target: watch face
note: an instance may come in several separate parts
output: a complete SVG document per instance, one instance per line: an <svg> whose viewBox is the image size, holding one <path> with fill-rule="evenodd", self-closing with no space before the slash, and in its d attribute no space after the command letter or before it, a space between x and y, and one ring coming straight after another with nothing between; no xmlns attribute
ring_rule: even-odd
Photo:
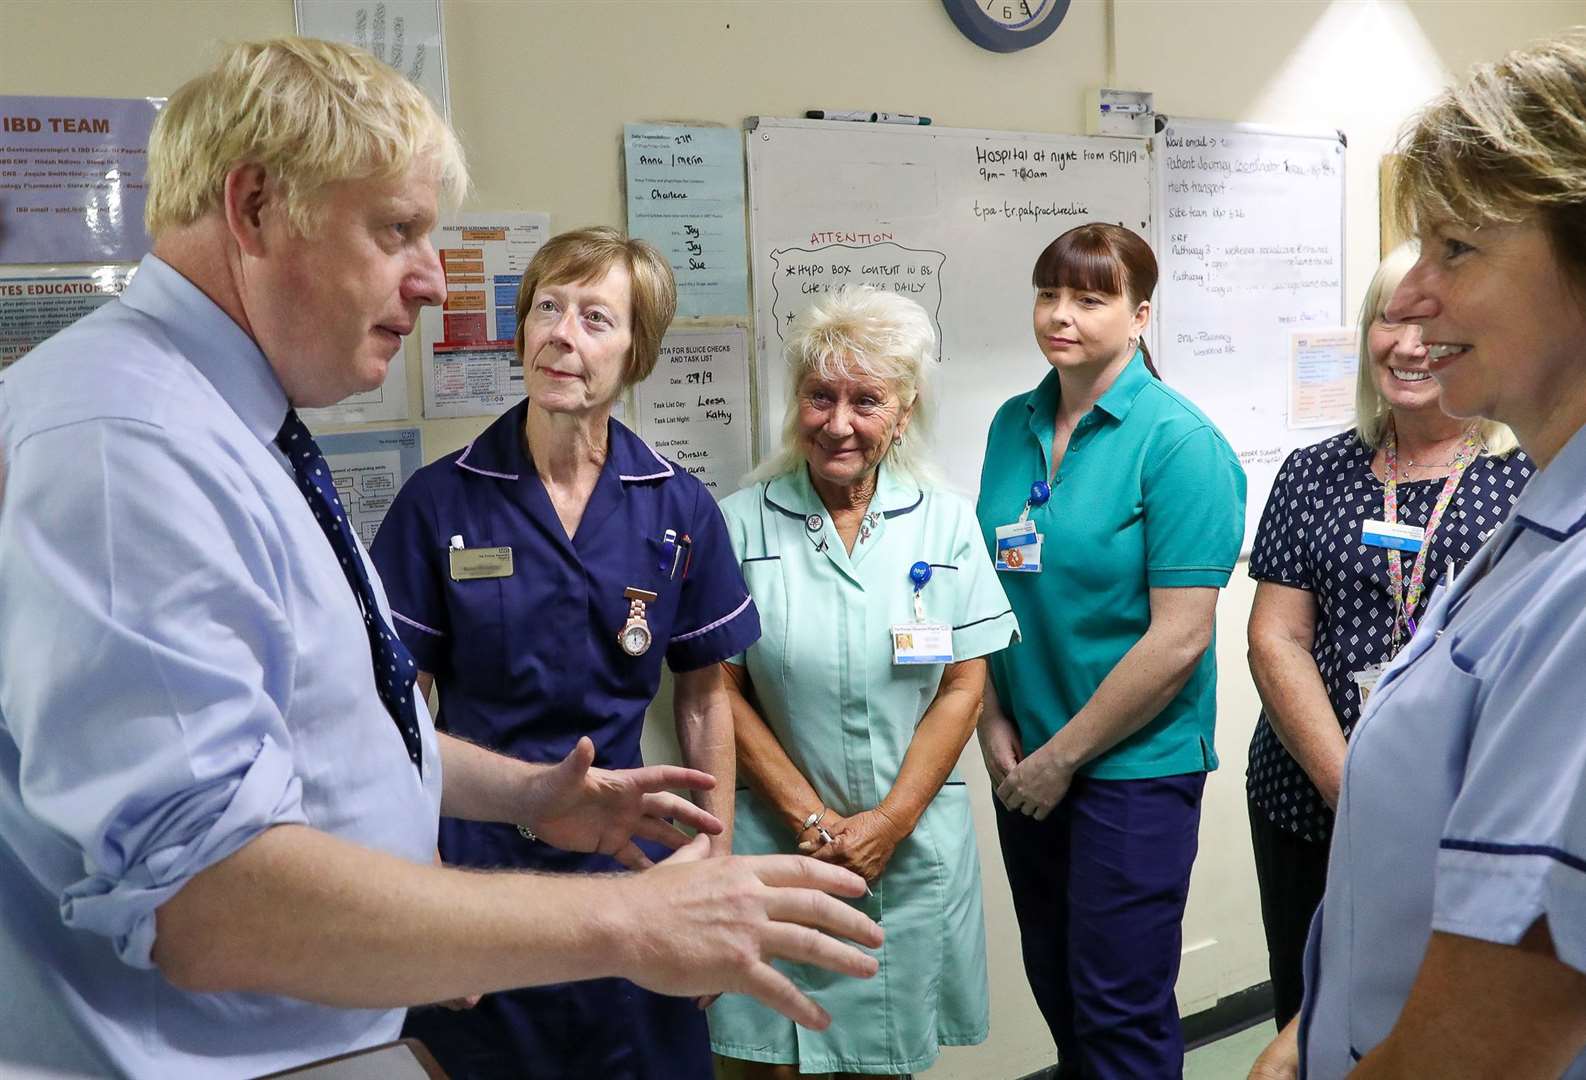
<svg viewBox="0 0 1586 1080"><path fill-rule="evenodd" d="M1029 47L1046 39L1058 26L1066 14L1071 0L943 0L944 6L960 31L974 43L991 51L1010 52Z"/></svg>
<svg viewBox="0 0 1586 1080"><path fill-rule="evenodd" d="M651 641L650 631L644 625L630 625L625 627L620 636L620 643L625 652L632 656L640 656L649 648Z"/></svg>

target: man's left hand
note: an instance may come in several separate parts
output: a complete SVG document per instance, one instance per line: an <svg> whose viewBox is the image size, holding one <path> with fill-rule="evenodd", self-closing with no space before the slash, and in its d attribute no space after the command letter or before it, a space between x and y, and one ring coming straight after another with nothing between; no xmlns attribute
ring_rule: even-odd
<svg viewBox="0 0 1586 1080"><path fill-rule="evenodd" d="M690 840L676 825L685 825L712 836L723 832L723 825L715 816L668 789L710 790L716 783L708 773L679 766L653 766L624 770L593 769L594 745L584 736L561 762L536 774L527 793L523 823L544 841L565 850L608 854L632 869L647 869L653 863L633 841L641 837L677 850Z"/></svg>

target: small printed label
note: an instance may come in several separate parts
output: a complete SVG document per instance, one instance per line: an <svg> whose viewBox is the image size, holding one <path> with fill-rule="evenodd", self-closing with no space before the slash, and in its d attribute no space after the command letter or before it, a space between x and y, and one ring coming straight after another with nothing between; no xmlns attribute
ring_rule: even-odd
<svg viewBox="0 0 1586 1080"><path fill-rule="evenodd" d="M512 549L508 546L501 547L455 549L448 551L450 576L455 581L510 577L514 574Z"/></svg>
<svg viewBox="0 0 1586 1080"><path fill-rule="evenodd" d="M1362 709L1363 709L1370 695L1380 681L1387 665L1381 664L1374 664L1362 670L1353 673L1352 677L1356 684L1359 691Z"/></svg>
<svg viewBox="0 0 1586 1080"><path fill-rule="evenodd" d="M1419 527L1376 520L1364 520L1362 524L1362 543L1368 546L1394 549L1411 552L1418 552L1424 543L1425 530Z"/></svg>
<svg viewBox="0 0 1586 1080"><path fill-rule="evenodd" d="M953 662L953 652L951 628L946 624L926 622L915 622L895 625L891 629L895 664L944 664Z"/></svg>
<svg viewBox="0 0 1586 1080"><path fill-rule="evenodd" d="M1011 524L997 527L995 531L996 541L996 551L995 566L998 571L1007 572L1036 573L1041 569L1042 536L1036 532L1034 521L1024 520Z"/></svg>

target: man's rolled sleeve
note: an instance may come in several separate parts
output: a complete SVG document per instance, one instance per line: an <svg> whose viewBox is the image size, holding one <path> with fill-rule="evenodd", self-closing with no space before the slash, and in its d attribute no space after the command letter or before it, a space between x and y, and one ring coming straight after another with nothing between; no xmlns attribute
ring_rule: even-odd
<svg viewBox="0 0 1586 1080"><path fill-rule="evenodd" d="M1245 518L1245 476L1230 448L1213 428L1199 426L1176 441L1159 459L1148 462L1142 489L1143 513L1146 533L1148 586L1154 588L1226 586L1242 546Z"/></svg>
<svg viewBox="0 0 1586 1080"><path fill-rule="evenodd" d="M0 547L0 671L19 674L0 680L0 718L18 747L20 795L29 812L81 853L72 874L61 875L61 859L29 860L45 887L57 893L66 925L106 935L127 964L150 967L155 910L201 870L223 859L271 825L305 822L283 710L296 658L294 640L273 583L281 559L216 463L195 464L155 426L139 422L97 421L48 430L22 443L8 464Z"/></svg>

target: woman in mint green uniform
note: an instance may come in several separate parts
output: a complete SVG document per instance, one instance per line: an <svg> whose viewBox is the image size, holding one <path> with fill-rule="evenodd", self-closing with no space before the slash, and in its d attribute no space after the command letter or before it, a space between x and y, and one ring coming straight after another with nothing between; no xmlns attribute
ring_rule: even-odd
<svg viewBox="0 0 1586 1080"><path fill-rule="evenodd" d="M803 851L853 869L868 879L872 895L857 903L887 931L877 976L869 980L834 979L806 967L778 965L834 1017L827 1031L802 1030L747 997L725 997L710 1010L713 1049L736 1062L729 1075L768 1078L823 1073L902 1076L929 1067L942 1045L978 1044L989 1031L986 962L978 861L966 788L954 765L973 727L985 680L985 656L1018 640L1018 628L965 500L933 489L921 466L926 398L922 381L936 344L930 318L911 299L860 287L829 296L795 323L788 348L792 394L783 450L760 471L764 479L726 499L721 508L763 626L760 641L727 665L740 762L734 852Z"/></svg>

